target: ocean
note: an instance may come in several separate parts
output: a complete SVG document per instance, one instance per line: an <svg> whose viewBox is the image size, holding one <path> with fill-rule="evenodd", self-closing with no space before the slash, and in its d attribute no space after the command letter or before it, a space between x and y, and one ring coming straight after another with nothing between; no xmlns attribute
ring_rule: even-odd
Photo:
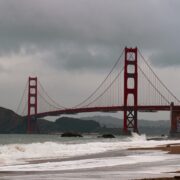
<svg viewBox="0 0 180 180"><path fill-rule="evenodd" d="M93 180L98 179L120 179L124 180L129 179L139 179L147 177L170 177L174 175L178 175L178 173L171 173L176 171L180 171L180 154L169 154L165 151L153 150L129 150L129 148L152 147L169 144L176 144L180 143L180 140L173 140L166 138L159 140L147 140L146 135L139 135L134 133L131 137L119 136L113 139L108 139L98 138L97 135L84 135L84 137L74 138L66 138L59 135L28 135L20 134L22 135L8 134L0 135L0 179L7 180L12 180L21 179L32 180L50 179L54 180L61 179L74 179L78 180L83 179Z"/></svg>

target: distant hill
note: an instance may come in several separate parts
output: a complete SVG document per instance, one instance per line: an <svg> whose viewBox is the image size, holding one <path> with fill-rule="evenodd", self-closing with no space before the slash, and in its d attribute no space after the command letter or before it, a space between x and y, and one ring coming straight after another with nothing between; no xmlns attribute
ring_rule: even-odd
<svg viewBox="0 0 180 180"><path fill-rule="evenodd" d="M40 133L56 133L69 131L78 132L83 132L81 133L87 132L89 133L94 132L98 132L103 133L108 132L117 134L122 132L123 122L123 121L124 120L109 116L95 116L91 117L84 117L80 119L76 118L64 117L59 118L54 122L42 119L38 119L38 125ZM26 131L27 121L20 116L15 113L11 110L1 107L0 108L0 133L26 133ZM153 134L168 134L169 132L170 126L170 122L161 120L157 121L139 120L139 129L140 133Z"/></svg>
<svg viewBox="0 0 180 180"><path fill-rule="evenodd" d="M166 120L157 120L155 121L151 120L153 121L147 120L139 120L139 130L141 133L150 134L148 135L155 134L159 134L157 135L164 134L169 134L170 130L170 121Z"/></svg>
<svg viewBox="0 0 180 180"><path fill-rule="evenodd" d="M64 132L68 131L77 132L93 132L97 131L100 127L100 125L98 122L90 120L87 120L87 121L79 119L66 117L62 117L60 118L59 118L54 122L42 119L38 119L38 126L40 133L49 133ZM0 108L0 133L26 133L27 121L22 117L16 114L16 113L11 110L1 107Z"/></svg>
<svg viewBox="0 0 180 180"><path fill-rule="evenodd" d="M101 127L105 127L104 126L108 128L122 128L123 124L123 121L120 119L110 116L94 116L90 117L84 117L80 119L87 120L93 120L99 123L100 123Z"/></svg>
<svg viewBox="0 0 180 180"><path fill-rule="evenodd" d="M1 107L0 108L0 133L24 133L25 131L25 125L22 117L20 116L19 116L11 110Z"/></svg>
<svg viewBox="0 0 180 180"><path fill-rule="evenodd" d="M158 120L154 121L148 120L139 120L138 123L140 133L145 133L150 135L150 134L154 135L155 134L159 135L162 134L169 134L170 128L170 121L164 120ZM101 127L112 128L118 128L118 129L123 127L123 120L115 117L109 116L95 116L91 117L84 117L80 119L88 120L90 119L100 123Z"/></svg>
<svg viewBox="0 0 180 180"><path fill-rule="evenodd" d="M91 120L87 120L87 121L75 118L63 117L58 119L55 122L56 128L57 126L58 131L71 131L88 132L93 132L100 128L100 124L98 122Z"/></svg>
<svg viewBox="0 0 180 180"><path fill-rule="evenodd" d="M40 132L43 133L50 133L67 132L86 132L88 133L98 131L96 130L100 129L100 124L98 122L90 120L83 120L75 118L63 117L59 118L54 122L52 122L45 120L38 120L38 124Z"/></svg>

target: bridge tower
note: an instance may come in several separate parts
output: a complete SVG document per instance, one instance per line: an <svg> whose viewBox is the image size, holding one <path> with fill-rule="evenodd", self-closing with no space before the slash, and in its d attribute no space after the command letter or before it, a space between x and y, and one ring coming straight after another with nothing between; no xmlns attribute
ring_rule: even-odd
<svg viewBox="0 0 180 180"><path fill-rule="evenodd" d="M37 133L38 131L37 121L36 117L37 113L37 77L29 77L28 86L28 111L27 128L27 133Z"/></svg>
<svg viewBox="0 0 180 180"><path fill-rule="evenodd" d="M124 72L124 124L123 129L125 134L126 134L130 131L128 130L133 130L133 132L138 132L137 123L137 114L138 96L138 77L137 58L137 48L129 48L125 47L125 53ZM133 101L131 105L129 105L130 103L130 96L132 97L131 100ZM133 84L133 88L132 86Z"/></svg>
<svg viewBox="0 0 180 180"><path fill-rule="evenodd" d="M180 132L180 110L176 109L175 109L173 101L170 106L170 113L171 125L171 129L170 134L173 136L178 136L179 138Z"/></svg>

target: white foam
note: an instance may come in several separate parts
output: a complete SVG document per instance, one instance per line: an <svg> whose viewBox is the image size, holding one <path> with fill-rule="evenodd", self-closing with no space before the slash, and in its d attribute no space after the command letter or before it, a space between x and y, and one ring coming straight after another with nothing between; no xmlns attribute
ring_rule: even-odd
<svg viewBox="0 0 180 180"><path fill-rule="evenodd" d="M99 153L114 150L121 150L130 148L143 147L151 147L165 144L174 143L180 143L180 139L179 141L172 141L168 140L164 141L147 141L145 135L140 136L134 133L132 137L125 140L116 139L110 140L105 140L99 139L98 138L96 142L88 142L73 144L69 143L55 142L34 143L30 144L19 144L1 145L0 148L0 166L25 163L29 160L50 159L54 159L59 158L79 156Z"/></svg>
<svg viewBox="0 0 180 180"><path fill-rule="evenodd" d="M121 165L134 164L148 162L157 162L166 161L179 158L180 160L179 156L173 156L166 154L163 152L156 152L154 153L149 153L143 154L118 157L107 157L101 158L87 159L71 161L54 162L46 163L34 164L30 164L11 166L6 166L0 167L0 171L45 171L64 170L72 170L85 169L101 167L105 167ZM146 169L146 173L154 173L154 171L149 170L148 172ZM160 172L160 170L157 171L156 173Z"/></svg>

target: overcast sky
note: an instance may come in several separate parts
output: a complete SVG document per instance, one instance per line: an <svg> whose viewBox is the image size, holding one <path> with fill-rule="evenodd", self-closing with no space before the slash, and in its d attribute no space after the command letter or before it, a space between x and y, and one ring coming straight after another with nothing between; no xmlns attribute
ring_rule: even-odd
<svg viewBox="0 0 180 180"><path fill-rule="evenodd" d="M103 79L110 69L118 57L124 46L138 46L143 54L150 59L151 64L158 75L169 88L180 98L180 88L179 84L180 70L180 39L179 35L180 29L180 0L88 0L0 0L0 88L0 105L15 110L18 104L29 75L30 76L37 76L50 96L65 106L69 106L74 105L81 101L93 91Z"/></svg>

